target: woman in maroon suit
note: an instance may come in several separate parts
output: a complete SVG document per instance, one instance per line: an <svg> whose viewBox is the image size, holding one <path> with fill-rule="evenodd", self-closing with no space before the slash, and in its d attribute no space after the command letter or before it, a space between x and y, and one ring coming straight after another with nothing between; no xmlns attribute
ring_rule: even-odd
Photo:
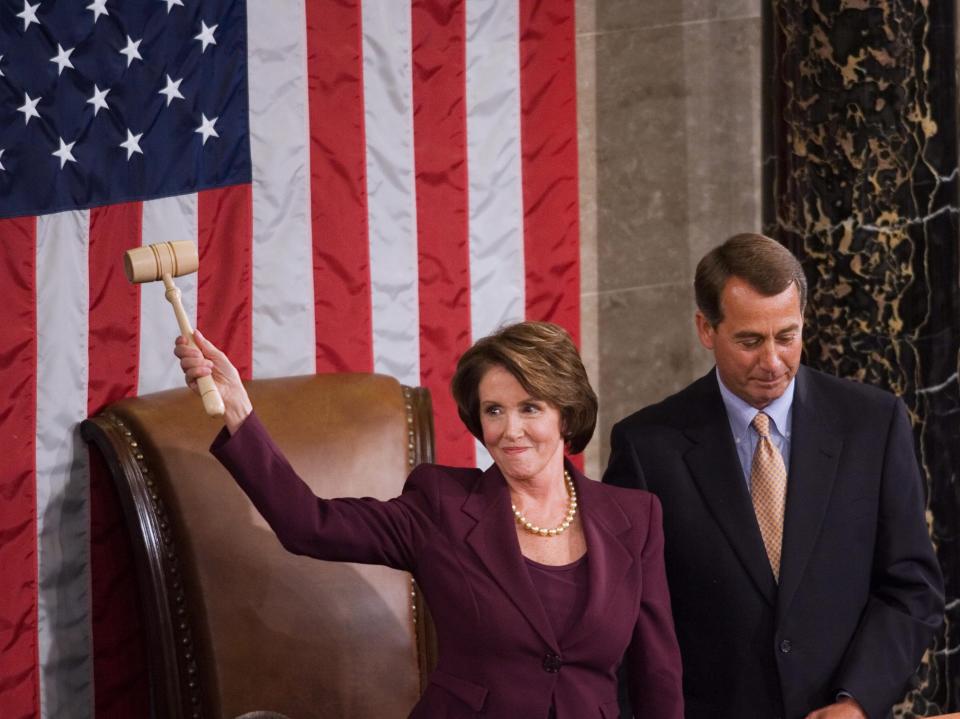
<svg viewBox="0 0 960 719"><path fill-rule="evenodd" d="M457 718L617 719L617 676L621 663L638 718L682 719L681 659L674 632L664 568L660 504L652 494L591 482L564 459L564 450L577 454L587 445L595 427L597 402L575 347L565 331L553 324L529 322L512 325L478 342L460 358L451 387L463 422L488 450L496 463L486 471L421 464L410 476L400 496L387 502L366 499L318 499L294 473L256 417L238 374L225 355L197 333L198 351L179 339L175 351L192 389L200 376L213 375L225 402L225 427L211 449L245 491L289 551L327 560L381 564L411 572L422 588L436 623L439 649L438 666L410 717L428 719Z"/></svg>

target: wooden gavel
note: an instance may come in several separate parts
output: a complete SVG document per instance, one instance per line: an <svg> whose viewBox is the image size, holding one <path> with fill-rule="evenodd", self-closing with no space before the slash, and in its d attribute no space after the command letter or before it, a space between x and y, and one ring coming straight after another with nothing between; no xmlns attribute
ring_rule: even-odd
<svg viewBox="0 0 960 719"><path fill-rule="evenodd" d="M181 300L181 293L174 283L172 278L192 273L198 269L199 263L197 246L192 242L187 240L152 244L129 250L124 254L124 268L128 280L134 283L142 283L162 280L166 290L165 297L173 306L181 334L191 347L196 347L190 322L184 310ZM208 415L217 417L224 415L224 404L213 378L209 376L202 376L197 381L204 407Z"/></svg>

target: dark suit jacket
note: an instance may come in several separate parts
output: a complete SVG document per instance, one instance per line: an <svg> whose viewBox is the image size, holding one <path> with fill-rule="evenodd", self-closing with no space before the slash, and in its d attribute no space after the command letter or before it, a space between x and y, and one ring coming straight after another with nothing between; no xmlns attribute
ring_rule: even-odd
<svg viewBox="0 0 960 719"><path fill-rule="evenodd" d="M554 635L520 553L507 485L496 466L487 471L424 465L412 472L400 497L384 502L371 499L319 500L296 475L269 438L256 416L252 414L231 439L222 434L211 449L242 487L289 551L327 560L380 564L411 572L423 590L436 625L439 648L438 667L410 717L429 719L480 717L546 719L553 696L562 718L618 717L616 673L626 651L630 681L639 716L652 719L682 718L680 665L664 571L660 506L653 495L610 487L588 480L568 464L575 481L588 552L589 596L584 615L561 644Z"/></svg>
<svg viewBox="0 0 960 719"><path fill-rule="evenodd" d="M641 410L615 425L612 435L612 455L603 481L622 486L649 489L661 499L664 512L666 566L683 663L687 718L742 719L797 718L834 701L839 691L852 693L872 718L885 717L900 698L941 620L943 609L942 579L925 523L923 485L918 470L911 431L902 402L888 393L801 367L796 379L780 586L770 570L714 371L660 403Z"/></svg>

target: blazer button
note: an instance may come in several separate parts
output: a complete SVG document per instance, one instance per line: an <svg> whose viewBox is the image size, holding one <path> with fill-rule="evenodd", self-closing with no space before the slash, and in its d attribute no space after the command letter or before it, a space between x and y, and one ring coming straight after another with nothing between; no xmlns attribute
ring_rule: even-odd
<svg viewBox="0 0 960 719"><path fill-rule="evenodd" d="M561 657L551 652L549 652L544 655L542 666L544 670L549 673L558 673L562 665Z"/></svg>
<svg viewBox="0 0 960 719"><path fill-rule="evenodd" d="M791 652L792 648L792 642L788 639L782 639L779 645L779 648L782 653L787 654Z"/></svg>

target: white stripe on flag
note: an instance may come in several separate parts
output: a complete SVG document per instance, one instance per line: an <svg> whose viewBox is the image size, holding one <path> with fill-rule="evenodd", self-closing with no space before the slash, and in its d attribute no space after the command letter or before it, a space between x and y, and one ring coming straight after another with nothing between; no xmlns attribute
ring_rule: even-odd
<svg viewBox="0 0 960 719"><path fill-rule="evenodd" d="M494 3L466 2L466 35L467 148L469 183L469 227L472 337L477 340L505 323L524 319L524 266L520 104L519 37L518 7L516 2ZM477 442L477 466L487 467L492 461L482 444Z"/></svg>
<svg viewBox="0 0 960 719"><path fill-rule="evenodd" d="M306 30L304 0L287 0L283 3L246 2L248 21L248 63L250 142L253 167L252 326L252 375L258 377L310 374L316 371L312 244L310 207L309 122L307 92Z"/></svg>
<svg viewBox="0 0 960 719"><path fill-rule="evenodd" d="M519 22L517 4L467 2L466 74L469 187L469 209L472 329L475 339L486 335L505 322L524 319L524 265L520 106L519 47Z"/></svg>
<svg viewBox="0 0 960 719"><path fill-rule="evenodd" d="M172 352L174 340L180 332L172 306L166 299L163 282L157 281L140 284L140 339L138 395L184 386L183 375ZM144 202L142 216L142 244L181 240L198 241L198 205L196 193ZM181 292L181 300L192 325L196 326L197 290L197 274L193 273L174 279Z"/></svg>
<svg viewBox="0 0 960 719"><path fill-rule="evenodd" d="M362 6L364 91L372 318L374 371L394 376L404 384L420 385L418 268L412 101L411 13L409 4L392 0L366 0Z"/></svg>
<svg viewBox="0 0 960 719"><path fill-rule="evenodd" d="M41 718L84 719L92 716L93 688L89 546L89 474L87 449L79 437L79 423L87 416L89 287L88 282L89 212L65 212L37 219L37 390L36 482L38 550L38 636L40 671Z"/></svg>

